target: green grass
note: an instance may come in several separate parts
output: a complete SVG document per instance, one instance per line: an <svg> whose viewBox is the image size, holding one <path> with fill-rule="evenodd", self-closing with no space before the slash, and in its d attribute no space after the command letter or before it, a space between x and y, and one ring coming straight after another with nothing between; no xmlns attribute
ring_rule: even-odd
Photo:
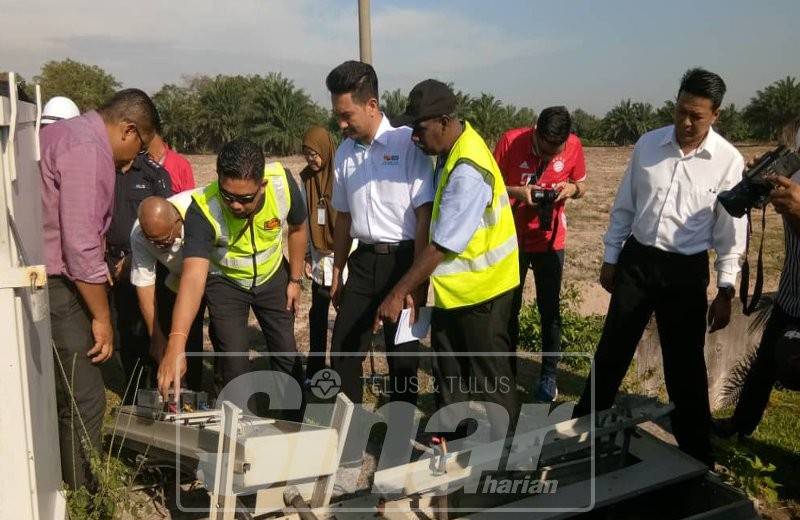
<svg viewBox="0 0 800 520"><path fill-rule="evenodd" d="M753 461L757 459L765 466L774 465L775 469L769 473L770 478L778 485L772 490L768 483L758 490L749 494L761 502L765 513L775 510L788 510L797 518L800 514L800 393L789 391L773 391L768 408L755 433L749 438L718 442L717 449L723 458L733 459L746 457ZM748 477L753 473L752 469L745 466L739 477ZM732 410L722 410L718 415L727 416Z"/></svg>

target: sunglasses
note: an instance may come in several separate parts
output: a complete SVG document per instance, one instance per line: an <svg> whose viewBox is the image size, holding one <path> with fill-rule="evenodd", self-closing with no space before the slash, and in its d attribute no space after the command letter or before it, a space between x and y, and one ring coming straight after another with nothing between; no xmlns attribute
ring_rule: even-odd
<svg viewBox="0 0 800 520"><path fill-rule="evenodd" d="M226 202L231 203L238 203L243 205L253 203L259 195L261 191L260 189L256 192L251 194L243 195L239 195L228 192L221 187L219 187L219 194Z"/></svg>

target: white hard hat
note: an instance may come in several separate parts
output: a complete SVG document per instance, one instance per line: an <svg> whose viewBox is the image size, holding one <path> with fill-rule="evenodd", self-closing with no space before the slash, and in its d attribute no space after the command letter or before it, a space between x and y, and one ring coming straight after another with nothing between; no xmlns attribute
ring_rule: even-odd
<svg viewBox="0 0 800 520"><path fill-rule="evenodd" d="M61 96L57 96L50 99L45 105L42 112L41 124L46 125L64 119L68 119L81 115L78 106L69 98Z"/></svg>

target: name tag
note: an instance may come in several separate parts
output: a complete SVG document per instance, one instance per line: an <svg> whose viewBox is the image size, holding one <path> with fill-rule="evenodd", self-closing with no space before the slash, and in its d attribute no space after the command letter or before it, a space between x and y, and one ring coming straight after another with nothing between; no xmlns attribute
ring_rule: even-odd
<svg viewBox="0 0 800 520"><path fill-rule="evenodd" d="M321 226L326 225L326 206L322 203L317 204L317 212L316 210L317 218L317 224Z"/></svg>

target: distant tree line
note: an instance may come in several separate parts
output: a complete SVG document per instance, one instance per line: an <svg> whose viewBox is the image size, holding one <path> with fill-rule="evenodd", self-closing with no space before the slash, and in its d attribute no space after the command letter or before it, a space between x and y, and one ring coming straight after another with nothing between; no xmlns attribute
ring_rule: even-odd
<svg viewBox="0 0 800 520"><path fill-rule="evenodd" d="M225 142L236 136L245 136L260 144L268 155L289 155L300 151L303 133L311 124L323 124L335 131L337 127L329 109L314 102L306 92L280 73L271 72L264 75L218 75L213 77L202 75L184 79L181 85L166 84L152 96L161 115L163 136L178 150L186 152L215 152ZM730 140L737 142L774 140L782 126L800 113L800 84L795 77L786 76L757 91L743 110L727 103L722 109L715 129ZM659 109L647 103L623 99L601 118L576 107L572 112L573 130L588 145L631 145L646 131L673 123L674 101L667 100ZM73 99L83 111L95 108L121 85L117 79L99 67L69 60L46 62L34 80L42 85L44 101L55 95L64 95ZM457 116L467 119L492 145L506 129L534 125L538 113L531 108L507 104L487 93L474 96L457 90ZM407 102L407 95L399 89L382 93L380 105L390 120L403 112Z"/></svg>

